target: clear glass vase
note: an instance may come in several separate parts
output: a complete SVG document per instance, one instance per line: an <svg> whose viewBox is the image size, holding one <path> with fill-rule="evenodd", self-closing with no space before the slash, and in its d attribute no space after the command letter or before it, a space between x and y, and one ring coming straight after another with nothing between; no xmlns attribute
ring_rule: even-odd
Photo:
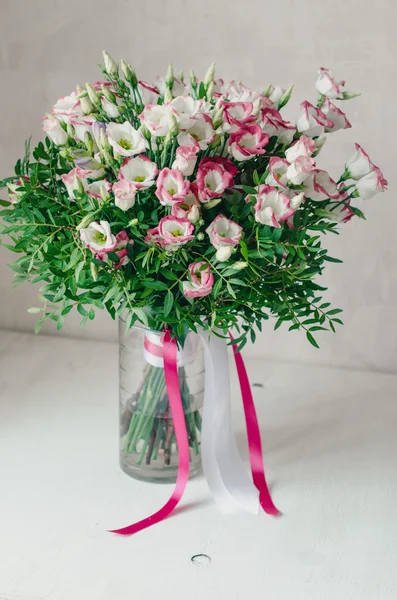
<svg viewBox="0 0 397 600"><path fill-rule="evenodd" d="M162 355L162 334L142 327L134 327L126 331L125 322L121 318L119 324L120 382L120 466L128 475L141 480L167 483L176 481L178 466L178 454L173 423L165 383ZM201 424L201 413L204 391L204 359L201 338L190 331L182 348L178 348L178 369L180 388L190 449L190 478L201 470L200 440Z"/></svg>

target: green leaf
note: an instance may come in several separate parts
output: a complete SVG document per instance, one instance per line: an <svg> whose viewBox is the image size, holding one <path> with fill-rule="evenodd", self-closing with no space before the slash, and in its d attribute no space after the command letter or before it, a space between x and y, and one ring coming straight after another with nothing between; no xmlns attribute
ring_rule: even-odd
<svg viewBox="0 0 397 600"><path fill-rule="evenodd" d="M223 282L221 278L217 279L213 287L213 295L214 299L216 299L219 293L222 286Z"/></svg>
<svg viewBox="0 0 397 600"><path fill-rule="evenodd" d="M308 340L315 348L319 349L319 346L312 334L311 335L310 331L306 331L306 336Z"/></svg>
<svg viewBox="0 0 397 600"><path fill-rule="evenodd" d="M249 260L248 249L246 242L243 240L241 240L240 243L241 253L242 255L245 259L247 261Z"/></svg>
<svg viewBox="0 0 397 600"><path fill-rule="evenodd" d="M327 316L333 315L343 312L342 309L333 309L327 312Z"/></svg>
<svg viewBox="0 0 397 600"><path fill-rule="evenodd" d="M171 290L168 290L164 300L164 316L167 317L171 311L174 301L173 294Z"/></svg>
<svg viewBox="0 0 397 600"><path fill-rule="evenodd" d="M334 263L343 263L343 261L339 259L326 255L322 256L323 260Z"/></svg>
<svg viewBox="0 0 397 600"><path fill-rule="evenodd" d="M36 323L34 329L34 333L37 335L41 330L45 320L45 318L40 318Z"/></svg>

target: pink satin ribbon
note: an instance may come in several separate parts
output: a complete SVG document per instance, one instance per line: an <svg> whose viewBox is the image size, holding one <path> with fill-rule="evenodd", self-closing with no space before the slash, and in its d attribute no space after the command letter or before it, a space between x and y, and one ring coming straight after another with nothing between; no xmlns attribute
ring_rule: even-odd
<svg viewBox="0 0 397 600"><path fill-rule="evenodd" d="M251 469L254 485L258 489L260 505L266 513L278 517L280 513L273 502L267 484L264 469L263 452L260 431L249 379L241 353L237 351L237 346L233 344L233 350L241 391L246 424ZM231 333L228 333L232 341L234 339Z"/></svg>
<svg viewBox="0 0 397 600"><path fill-rule="evenodd" d="M189 474L190 458L188 439L182 402L180 393L177 364L177 346L175 340L171 338L170 333L166 330L164 338L163 354L164 360L164 371L167 391L174 425L179 457L178 473L175 487L171 497L161 509L152 515L134 524L110 532L122 535L131 535L158 523L168 517L175 509L182 497L187 483Z"/></svg>
<svg viewBox="0 0 397 600"><path fill-rule="evenodd" d="M165 331L163 349L145 340L145 348L157 356L161 352L164 359L164 370L166 386L174 425L179 457L178 473L175 488L170 498L162 508L152 515L134 524L120 529L113 530L109 532L124 535L131 535L158 523L168 517L175 509L182 497L188 481L190 461L189 446L184 413L179 386L177 362L177 346L175 340L171 338L170 333ZM259 426L248 377L241 353L237 352L237 346L233 345L234 355L242 396L248 439L250 463L254 485L258 489L260 505L267 514L280 515L271 498L264 472L262 447ZM229 334L233 341L233 336Z"/></svg>

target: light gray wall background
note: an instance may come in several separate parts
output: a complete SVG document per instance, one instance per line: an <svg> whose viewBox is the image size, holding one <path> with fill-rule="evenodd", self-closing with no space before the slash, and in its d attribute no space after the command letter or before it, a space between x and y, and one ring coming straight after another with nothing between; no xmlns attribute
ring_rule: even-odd
<svg viewBox="0 0 397 600"><path fill-rule="evenodd" d="M389 191L364 205L367 222L356 220L343 227L342 236L328 239L333 254L344 259L344 265L330 265L324 280L329 287L328 297L336 306L346 309L343 318L346 324L337 334L318 335L322 351L313 350L300 332L274 331L269 323L252 351L265 357L397 372L397 281L395 232L396 136L396 32L397 1L391 0L220 0L0 0L0 176L8 176L22 150L25 137L32 134L35 142L41 137L41 117L60 95L68 94L76 84L97 80L102 49L133 64L141 79L150 80L165 72L168 62L172 61L176 70L192 68L202 74L212 61L216 61L218 75L228 79L240 79L260 91L270 83L297 84L287 115L292 119L300 101L315 98L314 84L318 66L331 67L337 76L348 81L347 89L361 91L362 96L343 105L354 128L330 137L318 163L336 177L352 151L353 141L358 141L382 168L389 182ZM32 331L35 318L25 312L28 307L37 304L35 288L27 286L12 290L12 273L6 266L13 256L2 248L0 254L0 328ZM116 326L106 314L102 314L82 331L79 327L79 319L71 314L62 334L108 340L116 340Z"/></svg>

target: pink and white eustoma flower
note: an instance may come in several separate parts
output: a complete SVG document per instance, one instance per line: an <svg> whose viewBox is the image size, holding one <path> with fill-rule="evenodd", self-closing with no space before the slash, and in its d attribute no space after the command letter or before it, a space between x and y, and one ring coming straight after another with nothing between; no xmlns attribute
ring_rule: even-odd
<svg viewBox="0 0 397 600"><path fill-rule="evenodd" d="M269 99L274 107L277 107L283 95L286 91L286 88L282 88L281 86L277 85L276 86L270 85L266 93L267 98Z"/></svg>
<svg viewBox="0 0 397 600"><path fill-rule="evenodd" d="M332 130L333 126L333 122L318 108L307 101L304 101L301 105L301 111L297 120L297 128L298 132L303 133L308 137L317 137L324 133L325 129Z"/></svg>
<svg viewBox="0 0 397 600"><path fill-rule="evenodd" d="M296 158L293 163L289 165L286 175L289 182L294 185L298 185L302 184L315 169L315 163L314 159L308 156L301 155Z"/></svg>
<svg viewBox="0 0 397 600"><path fill-rule="evenodd" d="M171 211L172 216L180 218L187 218L193 224L197 223L200 217L201 206L198 197L198 193L196 184L191 183L189 192L183 201L184 202L173 204Z"/></svg>
<svg viewBox="0 0 397 600"><path fill-rule="evenodd" d="M285 152L285 156L288 162L291 164L299 157L303 156L306 157L311 157L316 150L316 146L313 140L306 136L302 135L299 139L290 146Z"/></svg>
<svg viewBox="0 0 397 600"><path fill-rule="evenodd" d="M233 133L242 127L255 121L257 117L254 113L254 107L252 102L232 102L222 101L219 106L224 108L223 117L224 121L222 127L223 131L230 133Z"/></svg>
<svg viewBox="0 0 397 600"><path fill-rule="evenodd" d="M266 178L265 183L268 185L273 186L280 187L286 190L288 189L287 181L288 183L287 171L290 164L287 160L282 158L276 157L271 157L268 166L269 170L269 174Z"/></svg>
<svg viewBox="0 0 397 600"><path fill-rule="evenodd" d="M84 156L75 160L75 165L87 171L87 177L91 179L97 179L102 177L105 175L105 171L104 166L101 162L101 157L99 153L93 157L89 156Z"/></svg>
<svg viewBox="0 0 397 600"><path fill-rule="evenodd" d="M101 198L101 188L103 187L106 192L108 193L111 191L112 187L111 183L106 179L102 179L104 180L98 180L93 182L88 185L87 191L88 195L96 198L99 199Z"/></svg>
<svg viewBox="0 0 397 600"><path fill-rule="evenodd" d="M290 144L296 131L296 127L289 122L283 119L279 111L274 108L266 107L260 110L260 121L259 123L263 132L269 135L269 138L275 136L278 138L278 142L282 144Z"/></svg>
<svg viewBox="0 0 397 600"><path fill-rule="evenodd" d="M103 253L102 254L110 252L114 250L117 244L116 236L111 233L110 224L106 221L102 221L98 222L93 222L88 225L88 227L80 230L80 237L85 246L90 249L93 254Z"/></svg>
<svg viewBox="0 0 397 600"><path fill-rule="evenodd" d="M249 102L253 104L255 114L258 114L263 105L269 104L269 100L261 94L249 88L240 82L230 81L230 82L222 86L221 91L222 95L231 102Z"/></svg>
<svg viewBox="0 0 397 600"><path fill-rule="evenodd" d="M356 184L356 194L364 200L370 199L377 194L386 190L388 183L384 177L381 171L378 167L374 167L371 172L359 179Z"/></svg>
<svg viewBox="0 0 397 600"><path fill-rule="evenodd" d="M215 134L211 118L206 113L199 113L191 123L189 129L179 134L177 138L179 146L190 145L194 145L197 143L201 150L206 150L209 144L214 141Z"/></svg>
<svg viewBox="0 0 397 600"><path fill-rule="evenodd" d="M107 137L110 144L113 148L114 153L121 156L130 157L145 152L147 143L140 130L137 130L133 128L130 122L127 121L122 124L116 123L109 123L106 129Z"/></svg>
<svg viewBox="0 0 397 600"><path fill-rule="evenodd" d="M229 153L238 161L244 161L249 160L257 156L265 153L264 147L269 143L269 136L261 131L260 125L254 124L242 127L236 132L231 134L229 140Z"/></svg>
<svg viewBox="0 0 397 600"><path fill-rule="evenodd" d="M355 152L351 158L347 161L346 166L347 175L351 178L357 180L372 172L373 170L378 168L372 161L369 156L365 151L359 144L355 143Z"/></svg>
<svg viewBox="0 0 397 600"><path fill-rule="evenodd" d="M331 208L327 209L330 213L330 219L340 223L345 223L349 221L354 217L354 213L351 209L349 205L351 200L346 200L346 202L342 204L339 204Z"/></svg>
<svg viewBox="0 0 397 600"><path fill-rule="evenodd" d="M205 157L200 163L197 173L196 181L200 201L203 203L209 202L214 199L222 197L226 189L234 185L234 177L237 173L237 169L229 160L222 157Z"/></svg>
<svg viewBox="0 0 397 600"><path fill-rule="evenodd" d="M211 294L214 282L214 278L209 264L204 261L196 263L191 263L188 268L190 280L183 282L183 292L186 297L189 298L203 297Z"/></svg>
<svg viewBox="0 0 397 600"><path fill-rule="evenodd" d="M196 100L190 96L178 96L172 100L169 106L179 125L180 129L185 130L193 126L197 115L201 113L202 100Z"/></svg>
<svg viewBox="0 0 397 600"><path fill-rule="evenodd" d="M116 245L112 251L119 257L119 261L112 264L117 269L129 263L127 244L133 245L134 244L133 240L129 239L127 232L123 230L116 235ZM108 253L102 251L97 253L96 258L105 262L109 262Z"/></svg>
<svg viewBox="0 0 397 600"><path fill-rule="evenodd" d="M328 98L334 99L342 96L344 85L345 87L345 81L336 81L333 76L332 71L326 68L321 67L318 72L318 78L315 85L316 88L319 93Z"/></svg>
<svg viewBox="0 0 397 600"><path fill-rule="evenodd" d="M190 184L189 181L185 180L181 172L175 169L164 168L160 173L157 180L157 188L155 194L163 206L172 206L174 203L183 201L188 193Z"/></svg>
<svg viewBox="0 0 397 600"><path fill-rule="evenodd" d="M154 137L162 137L166 136L170 128L170 118L171 110L169 105L159 105L149 104L144 107L143 112L138 116L141 121L151 133Z"/></svg>
<svg viewBox="0 0 397 600"><path fill-rule="evenodd" d="M197 154L199 150L198 145L190 146L179 146L176 150L176 157L172 165L172 169L175 169L179 171L186 177L188 177L193 174L197 160Z"/></svg>
<svg viewBox="0 0 397 600"><path fill-rule="evenodd" d="M77 96L77 92L73 91L69 96L64 96L59 98L55 104L51 107L51 113L58 119L66 123L70 122L71 118L76 117L82 116L83 114L81 107L80 101Z"/></svg>
<svg viewBox="0 0 397 600"><path fill-rule="evenodd" d="M322 201L330 198L335 200L340 198L340 192L335 181L330 176L326 171L318 169L314 169L307 178L304 183L305 187L305 196L315 201Z"/></svg>
<svg viewBox="0 0 397 600"><path fill-rule="evenodd" d="M259 223L279 228L281 223L286 220L294 214L294 210L292 208L288 197L275 187L264 185L260 185L258 191L256 203L254 207L255 213L255 220Z"/></svg>
<svg viewBox="0 0 397 600"><path fill-rule="evenodd" d="M20 188L23 187L23 181L22 179L18 179L15 183L8 183L7 186L8 193L11 204L17 204L25 192L23 190L19 191L16 191Z"/></svg>
<svg viewBox="0 0 397 600"><path fill-rule="evenodd" d="M149 104L156 105L159 97L159 92L158 88L147 83L143 81L138 81L138 90L144 106Z"/></svg>
<svg viewBox="0 0 397 600"><path fill-rule="evenodd" d="M46 116L42 118L43 126L43 130L48 137L58 146L61 146L66 144L68 140L68 136L66 132L60 124L59 120L53 117Z"/></svg>
<svg viewBox="0 0 397 600"><path fill-rule="evenodd" d="M346 117L345 113L327 99L325 99L323 103L321 108L323 113L327 116L327 118L333 122L333 128L330 130L326 129L326 131L334 132L340 130L344 129L351 128L351 124Z"/></svg>
<svg viewBox="0 0 397 600"><path fill-rule="evenodd" d="M118 176L120 180L124 179L133 183L137 189L146 189L150 187L154 184L158 173L158 166L145 155L125 159L125 160L121 166Z"/></svg>
<svg viewBox="0 0 397 600"><path fill-rule="evenodd" d="M158 233L161 239L163 247L167 250L175 250L179 247L194 239L194 235L193 234L194 228L189 219L175 217L173 216L168 216L161 219L158 226Z"/></svg>
<svg viewBox="0 0 397 600"><path fill-rule="evenodd" d="M181 80L176 77L174 77L173 87L172 85L171 93L174 98L188 94L188 90L185 84ZM166 88L165 77L157 77L156 80L157 86L161 95L164 96Z"/></svg>
<svg viewBox="0 0 397 600"><path fill-rule="evenodd" d="M125 179L114 182L112 190L115 198L115 205L122 210L126 211L130 209L134 206L137 189L135 184Z"/></svg>
<svg viewBox="0 0 397 600"><path fill-rule="evenodd" d="M206 232L209 236L211 244L217 249L216 256L218 261L223 262L229 259L234 246L238 245L242 237L242 227L236 223L230 220L223 215L219 214L212 222L206 230Z"/></svg>
<svg viewBox="0 0 397 600"><path fill-rule="evenodd" d="M87 178L89 175L89 171L86 170L79 167L76 167L69 172L69 173L61 175L62 181L66 187L70 199L74 199L74 192L82 188L86 191L88 188L88 183Z"/></svg>
<svg viewBox="0 0 397 600"><path fill-rule="evenodd" d="M87 133L92 134L92 129L93 123L98 121L91 115L87 115L79 117L72 117L70 121L71 125L73 125L75 133L75 138L79 141L84 142L86 132Z"/></svg>

